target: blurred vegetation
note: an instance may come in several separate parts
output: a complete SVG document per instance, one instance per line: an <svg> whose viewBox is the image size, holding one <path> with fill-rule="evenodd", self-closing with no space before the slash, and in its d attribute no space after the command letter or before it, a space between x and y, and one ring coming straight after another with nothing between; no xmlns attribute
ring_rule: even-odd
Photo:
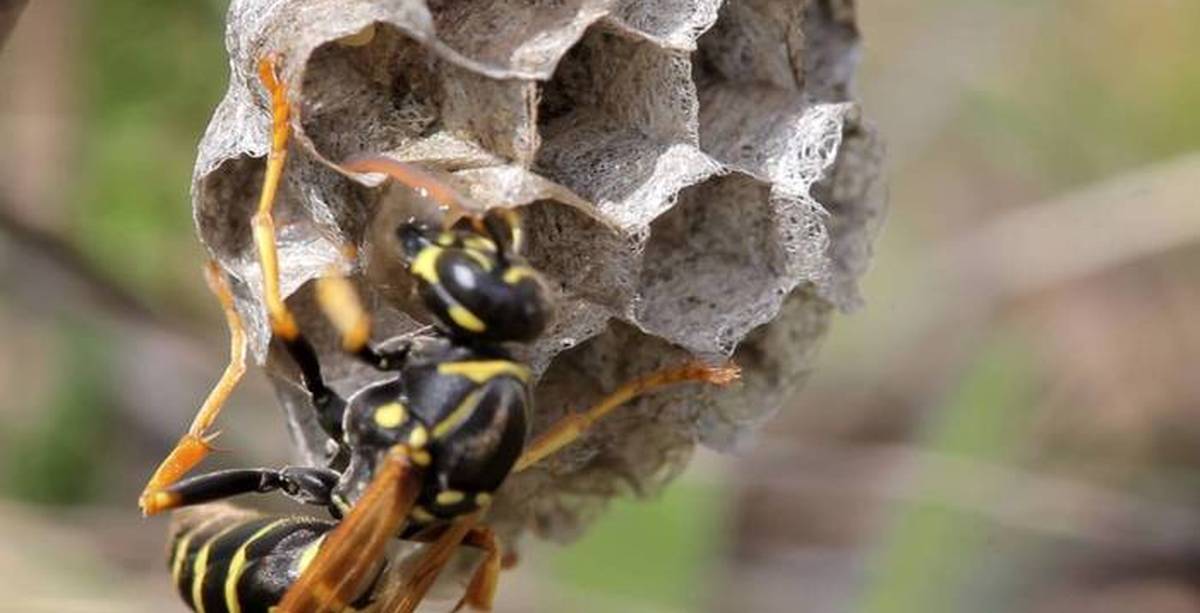
<svg viewBox="0 0 1200 613"><path fill-rule="evenodd" d="M746 458L704 461L656 501L620 502L574 547L535 551L502 601L508 609L602 611L861 611L872 613L983 611L1200 611L1196 535L1183 528L1200 524L1200 395L1193 365L1200 362L1196 245L1171 249L1027 294L989 298L989 286L930 283L927 263L952 254L944 246L999 219L1080 188L1197 150L1200 143L1200 2L1030 2L909 0L859 3L866 46L860 85L866 108L892 146L891 212L873 270L864 281L865 311L839 319L809 390L781 415ZM0 150L4 178L39 177L51 199L24 202L0 183L0 201L83 253L88 263L174 321L194 322L203 337L181 344L77 304L72 315L59 309L77 297L52 287L53 301L29 301L14 284L44 281L7 275L0 290L0 384L13 391L0 402L0 527L63 538L85 560L136 586L74 610L158 611L172 601L161 566L162 525L142 526L130 504L146 473L185 422L223 360L222 324L197 272L203 256L192 230L188 190L196 143L227 81L222 34L224 2L48 1L31 5L0 61L0 78L21 74L28 88L59 98L36 102L0 91L0 141L26 147L55 142L70 152L51 173L28 165L47 158ZM285 461L284 446L252 435L255 428L281 429L259 378L249 382L226 417L223 465ZM46 590L108 583L63 567L60 587L46 578ZM0 257L11 257L19 246L0 233ZM814 448L848 460L805 461ZM1073 255L1045 244L1046 261ZM1083 229L1104 219L1064 219ZM0 563L27 555L14 545ZM1038 506L1047 491L1063 496Z"/></svg>
<svg viewBox="0 0 1200 613"><path fill-rule="evenodd" d="M68 198L71 221L67 234L105 271L165 308L192 310L201 296L188 293L203 253L192 236L192 226L187 204L195 146L228 80L222 36L224 8L222 2L149 3L132 0L79 3L80 18L80 127L77 171Z"/></svg>

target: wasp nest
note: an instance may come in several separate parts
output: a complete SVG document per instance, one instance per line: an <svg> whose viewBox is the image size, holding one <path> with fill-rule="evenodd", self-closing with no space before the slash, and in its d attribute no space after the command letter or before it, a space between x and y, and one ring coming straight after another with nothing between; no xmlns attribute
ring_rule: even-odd
<svg viewBox="0 0 1200 613"><path fill-rule="evenodd" d="M858 43L850 0L550 0L234 0L227 18L231 81L201 143L193 184L193 204L200 237L212 256L233 277L239 310L249 327L252 349L275 381L301 461L323 463L327 446L288 359L271 347L249 223L260 188L269 139L269 99L254 75L258 57L275 53L296 111L288 165L276 208L283 292L316 343L334 387L345 393L380 375L341 356L334 336L316 312L308 282L340 262L343 245L356 245L363 257L348 266L376 317L376 341L414 333L422 325L393 288L399 274L379 252L380 213L397 190L356 182L333 165L355 154L383 153L445 172L454 184L484 204L520 207L529 239L528 255L559 293L556 320L541 342L521 350L539 375L534 431L639 373L692 356L735 360L744 368L744 382L733 390L681 389L649 397L607 418L583 440L536 468L513 476L496 501L492 519L510 536L526 527L551 537L570 537L606 499L624 491L651 493L682 469L696 443L727 450L751 434L799 386L834 308L852 308L880 208L879 143L848 96Z"/></svg>

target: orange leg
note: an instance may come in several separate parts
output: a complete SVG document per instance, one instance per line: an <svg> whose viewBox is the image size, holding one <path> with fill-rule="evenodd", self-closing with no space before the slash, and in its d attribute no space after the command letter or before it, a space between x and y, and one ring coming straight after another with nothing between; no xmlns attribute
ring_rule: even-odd
<svg viewBox="0 0 1200 613"><path fill-rule="evenodd" d="M574 441L597 421L623 404L642 395L673 385L690 382L699 382L725 386L739 378L741 369L732 364L714 367L698 362L693 362L677 367L659 370L624 384L614 392L583 412L570 414L554 424L545 432L530 443L514 467L514 472L524 470Z"/></svg>
<svg viewBox="0 0 1200 613"><path fill-rule="evenodd" d="M251 221L253 236L258 250L264 286L264 297L272 331L284 341L294 340L300 333L295 319L285 305L281 295L274 223L272 211L287 156L287 145L290 132L290 109L285 84L277 77L274 57L266 57L259 63L259 75L272 100L272 130L271 143L263 185L257 210Z"/></svg>
<svg viewBox="0 0 1200 613"><path fill-rule="evenodd" d="M230 332L230 360L224 372L197 413L189 429L159 466L143 490L139 502L144 514L150 515L170 506L169 494L162 491L177 481L206 457L211 450L210 442L218 435L210 430L224 404L245 372L246 336L240 319L234 307L233 297L225 277L215 263L210 262L205 271L208 284L222 306Z"/></svg>
<svg viewBox="0 0 1200 613"><path fill-rule="evenodd" d="M331 274L318 279L316 296L320 308L341 335L343 349L349 353L358 353L367 346L371 332L371 322L370 317L362 305L357 292L348 278Z"/></svg>
<svg viewBox="0 0 1200 613"><path fill-rule="evenodd" d="M351 158L342 162L341 166L344 171L362 174L382 174L406 186L437 204L445 216L445 226L450 227L459 219L468 218L476 229L482 232L482 206L470 201L441 179L415 165L402 162L383 155L365 155Z"/></svg>
<svg viewBox="0 0 1200 613"><path fill-rule="evenodd" d="M475 527L484 512L481 510L455 520L440 536L423 551L420 558L403 574L404 580L391 590L384 600L386 604L379 610L388 613L412 613L426 596L436 579L467 536Z"/></svg>
<svg viewBox="0 0 1200 613"><path fill-rule="evenodd" d="M474 610L491 611L498 584L500 572L503 566L503 558L494 532L486 526L478 526L466 535L462 544L482 549L485 553L485 558L476 570L467 588L465 595L453 610L457 611L466 606Z"/></svg>

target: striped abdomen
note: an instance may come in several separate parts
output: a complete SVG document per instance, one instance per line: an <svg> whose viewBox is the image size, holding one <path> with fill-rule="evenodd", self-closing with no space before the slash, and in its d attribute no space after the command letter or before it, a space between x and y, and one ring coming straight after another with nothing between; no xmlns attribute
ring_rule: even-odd
<svg viewBox="0 0 1200 613"><path fill-rule="evenodd" d="M170 542L169 564L176 587L185 603L195 611L206 613L265 613L278 602L314 554L322 538L335 525L331 521L302 517L265 516L220 504L183 509L175 514Z"/></svg>

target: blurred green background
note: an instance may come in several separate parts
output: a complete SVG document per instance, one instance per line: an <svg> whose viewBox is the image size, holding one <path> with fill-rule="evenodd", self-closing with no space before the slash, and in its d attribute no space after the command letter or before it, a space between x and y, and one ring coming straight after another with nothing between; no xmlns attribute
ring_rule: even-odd
<svg viewBox="0 0 1200 613"><path fill-rule="evenodd" d="M700 453L683 479L654 501L620 502L576 546L535 544L524 549L521 568L505 575L499 604L502 611L662 611L947 612L1200 611L1200 261L1200 2L1181 0L1043 2L906 0L859 3L865 55L858 80L864 106L889 143L890 213L863 288L867 308L838 318L811 383L742 457ZM0 60L0 390L0 611L178 611L162 564L164 522L140 520L133 503L146 475L185 423L224 363L223 323L198 273L203 254L193 234L187 191L197 141L227 79L222 37L223 1L177 2L44 0L30 5ZM225 415L218 465L273 464L286 460L286 441L265 378L253 371Z"/></svg>

